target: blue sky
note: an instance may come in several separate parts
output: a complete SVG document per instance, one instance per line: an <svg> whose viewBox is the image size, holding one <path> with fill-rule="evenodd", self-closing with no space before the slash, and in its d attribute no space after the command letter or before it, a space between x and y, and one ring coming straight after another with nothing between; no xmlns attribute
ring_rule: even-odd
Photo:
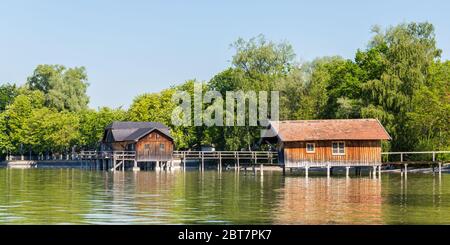
<svg viewBox="0 0 450 245"><path fill-rule="evenodd" d="M358 48L365 48L371 36L370 28L377 23L383 27L409 21L429 21L435 25L438 46L443 50L443 59L450 59L450 3L446 1L344 1L166 1L104 1L72 0L8 1L0 0L0 83L15 82L22 85L38 64L62 64L68 67L83 66L87 68L90 86L87 92L91 98L90 106L95 109L99 106L128 107L136 95L146 92L155 92L188 79L209 80L212 76L228 67L233 51L229 45L239 37L248 38L261 34L274 41L287 41L293 45L299 61L308 61L320 56L339 55L351 59Z"/></svg>

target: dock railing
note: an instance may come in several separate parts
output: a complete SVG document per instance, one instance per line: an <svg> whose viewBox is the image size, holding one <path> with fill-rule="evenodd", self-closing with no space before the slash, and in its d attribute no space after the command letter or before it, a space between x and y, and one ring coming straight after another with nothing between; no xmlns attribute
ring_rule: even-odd
<svg viewBox="0 0 450 245"><path fill-rule="evenodd" d="M219 159L228 160L253 160L257 161L262 160L268 161L265 163L276 163L278 160L278 153L271 151L173 151L173 158L185 160L201 160L199 159L208 160L215 160Z"/></svg>
<svg viewBox="0 0 450 245"><path fill-rule="evenodd" d="M416 151L414 152L382 152L382 159L383 163L391 163L416 162L430 162L445 161L449 161L450 157L450 151ZM419 156L423 154L425 156Z"/></svg>

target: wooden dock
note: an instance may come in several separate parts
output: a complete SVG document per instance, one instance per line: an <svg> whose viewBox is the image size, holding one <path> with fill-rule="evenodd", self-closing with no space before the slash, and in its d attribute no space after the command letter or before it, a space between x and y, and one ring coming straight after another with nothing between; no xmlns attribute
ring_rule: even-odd
<svg viewBox="0 0 450 245"><path fill-rule="evenodd" d="M229 164L237 170L250 167L254 170L258 169L262 172L263 168L268 165L279 166L285 172L284 165L280 164L278 158L278 153L270 151L173 151L171 160L163 162L144 162L136 160L136 151L81 151L76 157L82 161L82 165L92 169L110 170L113 171L130 169L137 170L141 169L166 170L174 167L173 162L178 161L182 169L186 169L186 161L198 161L199 171L205 171L205 162L216 164L218 170L220 171L224 168L224 164ZM327 168L327 176L331 175L334 168L338 168L342 167L346 169L346 174L348 177L350 168L354 168L356 172L360 172L362 167L368 167L371 176L381 175L381 166L389 167L400 166L402 174L408 172L408 165L426 165L435 168L441 174L443 165L447 163L438 159L438 155L443 154L450 154L450 151L418 151L416 152L382 152L382 161L375 165L357 166L350 162L339 162L339 165L333 165L325 162L321 165L307 166L302 167L308 176L308 167ZM416 160L418 155L422 155L422 159L429 158L425 160Z"/></svg>
<svg viewBox="0 0 450 245"><path fill-rule="evenodd" d="M232 160L234 167L238 169L242 167L246 168L251 166L254 170L257 165L261 171L264 165L275 165L279 166L277 152L267 151L174 151L170 161L159 161L149 162L137 160L135 151L82 151L79 155L79 159L89 165L95 165L94 167L90 166L90 168L115 171L118 170L125 170L128 166L132 164L134 170L140 170L140 165L147 169L153 169L157 170L166 169L171 169L173 166L173 162L177 160L182 162L181 168L186 169L186 160L194 160L199 161L199 168L202 172L205 168L205 161L212 161L216 163L219 170L223 169L223 162Z"/></svg>

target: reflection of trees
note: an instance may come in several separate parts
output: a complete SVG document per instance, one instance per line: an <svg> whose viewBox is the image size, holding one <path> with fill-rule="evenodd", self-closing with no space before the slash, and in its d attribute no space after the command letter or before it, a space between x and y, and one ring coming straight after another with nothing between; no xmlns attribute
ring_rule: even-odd
<svg viewBox="0 0 450 245"><path fill-rule="evenodd" d="M399 175L385 175L390 180L383 182L383 192L385 196L383 206L383 214L385 222L391 224L450 224L450 185L446 184L450 181L450 175L446 174L439 175L425 174L420 174L408 173L407 179L403 178Z"/></svg>
<svg viewBox="0 0 450 245"><path fill-rule="evenodd" d="M203 173L196 171L189 172L176 171L174 172L149 172L136 175L136 189L138 193L135 200L140 210L146 210L152 212L151 216L159 218L158 222L165 223L235 223L239 224L272 223L272 215L271 211L278 195L277 190L281 187L282 177L279 173L265 173L263 185L259 175L255 176L251 173L246 175L225 171L220 174L215 171L207 171ZM139 213L144 216L150 214Z"/></svg>
<svg viewBox="0 0 450 245"><path fill-rule="evenodd" d="M331 178L329 179L321 177L306 178L293 178L287 177L285 180L285 187L282 191L282 195L281 200L276 211L275 223L284 224L327 224L325 223L354 224L382 223L381 217L382 211L381 183L378 179L362 178Z"/></svg>
<svg viewBox="0 0 450 245"><path fill-rule="evenodd" d="M91 187L90 183L91 173L86 172L81 175L79 170L73 169L0 169L0 178L2 181L0 185L0 223L21 224L19 223L36 224L79 223L84 221L81 214L87 213L91 207L91 203L86 201Z"/></svg>

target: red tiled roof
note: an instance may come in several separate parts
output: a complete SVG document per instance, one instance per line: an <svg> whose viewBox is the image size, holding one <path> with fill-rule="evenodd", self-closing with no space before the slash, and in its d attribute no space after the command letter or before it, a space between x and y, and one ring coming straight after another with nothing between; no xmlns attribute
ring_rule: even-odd
<svg viewBox="0 0 450 245"><path fill-rule="evenodd" d="M274 121L270 122L270 127L272 132L277 133L281 141L299 141L322 140L390 140L391 138L379 121L376 119L331 119L329 120L302 120L280 121Z"/></svg>

